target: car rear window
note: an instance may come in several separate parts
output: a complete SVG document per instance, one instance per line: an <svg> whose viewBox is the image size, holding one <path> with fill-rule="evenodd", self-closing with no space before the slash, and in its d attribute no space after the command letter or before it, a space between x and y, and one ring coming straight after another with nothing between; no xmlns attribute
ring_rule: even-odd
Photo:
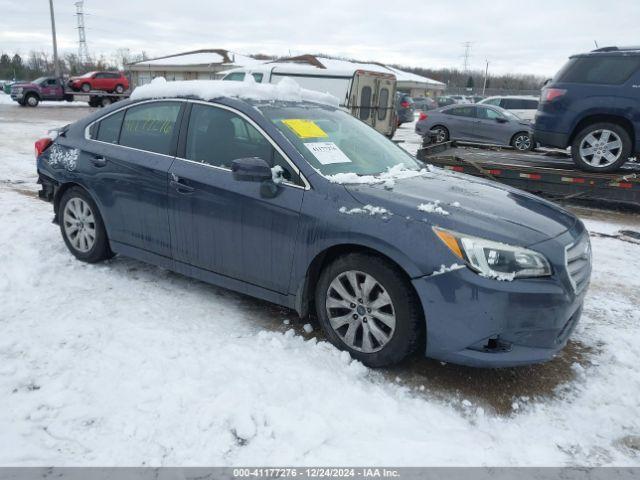
<svg viewBox="0 0 640 480"><path fill-rule="evenodd" d="M109 143L117 144L118 142L120 131L125 112L124 110L121 111L107 117L99 123L97 136L97 140Z"/></svg>
<svg viewBox="0 0 640 480"><path fill-rule="evenodd" d="M181 106L180 102L159 102L130 107L126 112L120 136L119 144L125 146L162 154L170 155L175 126Z"/></svg>
<svg viewBox="0 0 640 480"><path fill-rule="evenodd" d="M602 84L621 84L628 80L632 74L640 68L640 56L592 56L590 57L577 57L570 59L554 78L554 82Z"/></svg>

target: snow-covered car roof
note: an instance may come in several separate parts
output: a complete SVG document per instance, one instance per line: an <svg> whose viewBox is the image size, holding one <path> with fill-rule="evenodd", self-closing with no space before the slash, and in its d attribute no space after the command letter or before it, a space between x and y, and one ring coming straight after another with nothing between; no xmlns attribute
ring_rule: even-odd
<svg viewBox="0 0 640 480"><path fill-rule="evenodd" d="M302 88L292 78L285 78L277 84L261 84L254 81L253 77L249 75L243 82L236 82L216 80L167 81L161 77L156 78L150 83L136 88L131 95L131 99L135 100L157 98L193 97L205 100L210 100L223 97L232 97L251 100L268 101L282 101L299 102L308 101L338 107L339 99L332 95Z"/></svg>

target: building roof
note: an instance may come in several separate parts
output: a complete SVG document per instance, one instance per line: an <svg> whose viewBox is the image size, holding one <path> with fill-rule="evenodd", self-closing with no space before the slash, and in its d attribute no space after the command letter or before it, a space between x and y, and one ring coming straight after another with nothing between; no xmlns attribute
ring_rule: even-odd
<svg viewBox="0 0 640 480"><path fill-rule="evenodd" d="M400 88L445 88L445 84L432 79L378 63L365 63L312 55L308 54L271 61L259 60L223 49L205 49L176 54L137 62L128 65L129 68L137 69L166 68L178 68L183 70L189 67L205 67L215 65L229 67L229 72L238 67L251 67L254 71L263 67L266 71L276 67L280 73L308 73L321 74L324 69L328 74L343 74L351 76L358 70L364 70L395 75Z"/></svg>
<svg viewBox="0 0 640 480"><path fill-rule="evenodd" d="M446 84L427 77L425 77L409 72L403 71L391 66L386 66L387 69L395 73L398 83L406 82L409 83L423 84L426 86L434 88L445 88Z"/></svg>
<svg viewBox="0 0 640 480"><path fill-rule="evenodd" d="M248 66L262 63L262 61L223 49L205 49L201 50L191 51L132 63L127 67L142 67L146 68L155 67L176 67L220 65L229 66Z"/></svg>

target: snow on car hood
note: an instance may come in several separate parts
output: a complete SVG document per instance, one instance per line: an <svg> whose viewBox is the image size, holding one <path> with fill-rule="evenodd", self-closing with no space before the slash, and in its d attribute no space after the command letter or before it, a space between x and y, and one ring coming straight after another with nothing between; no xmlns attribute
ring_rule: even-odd
<svg viewBox="0 0 640 480"><path fill-rule="evenodd" d="M380 206L396 214L453 230L518 245L529 246L559 235L572 227L577 220L572 214L549 202L522 191L493 182L462 174L451 173L435 169L430 172L424 172L420 175L396 180L391 189L383 183L369 184L345 184L347 189L358 202Z"/></svg>
<svg viewBox="0 0 640 480"><path fill-rule="evenodd" d="M266 84L256 83L252 75L247 75L244 81L203 80L177 81L168 82L162 77L155 78L150 84L137 87L131 95L131 99L135 100L153 98L194 97L204 100L210 100L222 97L234 97L253 100L268 101L290 101L294 102L309 101L339 107L339 99L331 94L301 88L293 79L286 77L276 84Z"/></svg>

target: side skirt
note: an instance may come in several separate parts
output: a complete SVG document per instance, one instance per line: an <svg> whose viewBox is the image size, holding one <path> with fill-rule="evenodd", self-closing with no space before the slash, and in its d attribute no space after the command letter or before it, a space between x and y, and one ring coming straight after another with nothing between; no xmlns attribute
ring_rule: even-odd
<svg viewBox="0 0 640 480"><path fill-rule="evenodd" d="M111 250L116 253L173 271L214 285L290 308L295 309L295 296L279 293L251 284L187 264L131 246L118 242L110 241Z"/></svg>

